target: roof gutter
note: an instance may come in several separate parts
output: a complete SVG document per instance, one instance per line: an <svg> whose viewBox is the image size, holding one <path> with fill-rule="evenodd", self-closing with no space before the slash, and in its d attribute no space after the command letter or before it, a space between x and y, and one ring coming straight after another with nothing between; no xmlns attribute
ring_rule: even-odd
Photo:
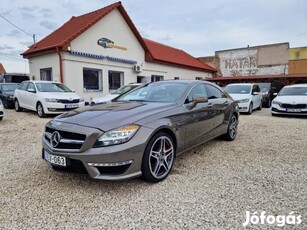
<svg viewBox="0 0 307 230"><path fill-rule="evenodd" d="M64 83L63 80L63 71L62 60L62 56L61 56L59 47L57 45L56 49L59 59L60 74L60 82L63 83Z"/></svg>

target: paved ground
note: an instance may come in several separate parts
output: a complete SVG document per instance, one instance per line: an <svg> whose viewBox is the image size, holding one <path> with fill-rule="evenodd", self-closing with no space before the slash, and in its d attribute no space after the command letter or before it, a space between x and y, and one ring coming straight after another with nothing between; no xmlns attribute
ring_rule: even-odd
<svg viewBox="0 0 307 230"><path fill-rule="evenodd" d="M39 119L35 113L29 112L16 113L12 110L6 110L6 116L0 124L0 229L168 229L242 229L246 211L257 212L265 211L272 215L287 215L292 211L297 215L302 215L303 223L294 227L288 225L282 229L307 229L307 119L272 117L268 108L261 111L255 111L251 116L245 115L240 116L239 134L234 142L215 140L192 150L176 159L174 169L170 176L163 182L156 184L145 183L139 179L119 182L94 181L85 176L52 171L41 159L41 137L45 123L51 118ZM273 229L277 225L253 225L251 229Z"/></svg>

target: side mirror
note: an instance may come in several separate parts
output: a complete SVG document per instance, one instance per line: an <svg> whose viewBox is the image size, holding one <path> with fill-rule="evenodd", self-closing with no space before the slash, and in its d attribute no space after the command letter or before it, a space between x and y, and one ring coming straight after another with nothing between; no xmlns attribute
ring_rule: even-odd
<svg viewBox="0 0 307 230"><path fill-rule="evenodd" d="M275 96L277 96L278 93L276 92L272 94Z"/></svg>
<svg viewBox="0 0 307 230"><path fill-rule="evenodd" d="M259 92L252 92L252 95L259 95Z"/></svg>
<svg viewBox="0 0 307 230"><path fill-rule="evenodd" d="M208 102L208 98L204 96L199 94L195 94L194 96L193 94L193 101L187 105L187 108L190 109L194 108L198 103L204 103Z"/></svg>
<svg viewBox="0 0 307 230"><path fill-rule="evenodd" d="M199 103L204 103L208 102L208 98L204 96L199 94L195 94L194 96L193 94L193 103L197 103L195 105Z"/></svg>
<svg viewBox="0 0 307 230"><path fill-rule="evenodd" d="M29 88L31 89L26 90L31 93L36 93L35 89Z"/></svg>

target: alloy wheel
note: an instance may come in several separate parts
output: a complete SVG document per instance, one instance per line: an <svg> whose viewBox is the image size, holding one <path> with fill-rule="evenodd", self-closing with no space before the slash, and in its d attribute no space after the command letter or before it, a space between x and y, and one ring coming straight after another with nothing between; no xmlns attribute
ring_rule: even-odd
<svg viewBox="0 0 307 230"><path fill-rule="evenodd" d="M149 158L149 168L152 175L153 176L158 179L162 178L166 175L168 174L172 167L174 158L174 149L173 142L166 136L162 136L155 140L155 141L150 151Z"/></svg>
<svg viewBox="0 0 307 230"><path fill-rule="evenodd" d="M229 134L231 138L231 139L235 139L235 138L237 134L237 126L238 124L236 116L233 115L231 118L229 126Z"/></svg>

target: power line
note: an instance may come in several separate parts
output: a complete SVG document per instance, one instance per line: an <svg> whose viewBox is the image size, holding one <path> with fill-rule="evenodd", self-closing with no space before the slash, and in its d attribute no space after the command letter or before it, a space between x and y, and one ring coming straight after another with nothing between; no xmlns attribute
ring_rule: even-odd
<svg viewBox="0 0 307 230"><path fill-rule="evenodd" d="M22 29L16 25L6 18L4 16L0 15L1 19L2 18L10 24L12 25L19 30L28 35L32 37L35 44L36 40L35 34L31 34Z"/></svg>

